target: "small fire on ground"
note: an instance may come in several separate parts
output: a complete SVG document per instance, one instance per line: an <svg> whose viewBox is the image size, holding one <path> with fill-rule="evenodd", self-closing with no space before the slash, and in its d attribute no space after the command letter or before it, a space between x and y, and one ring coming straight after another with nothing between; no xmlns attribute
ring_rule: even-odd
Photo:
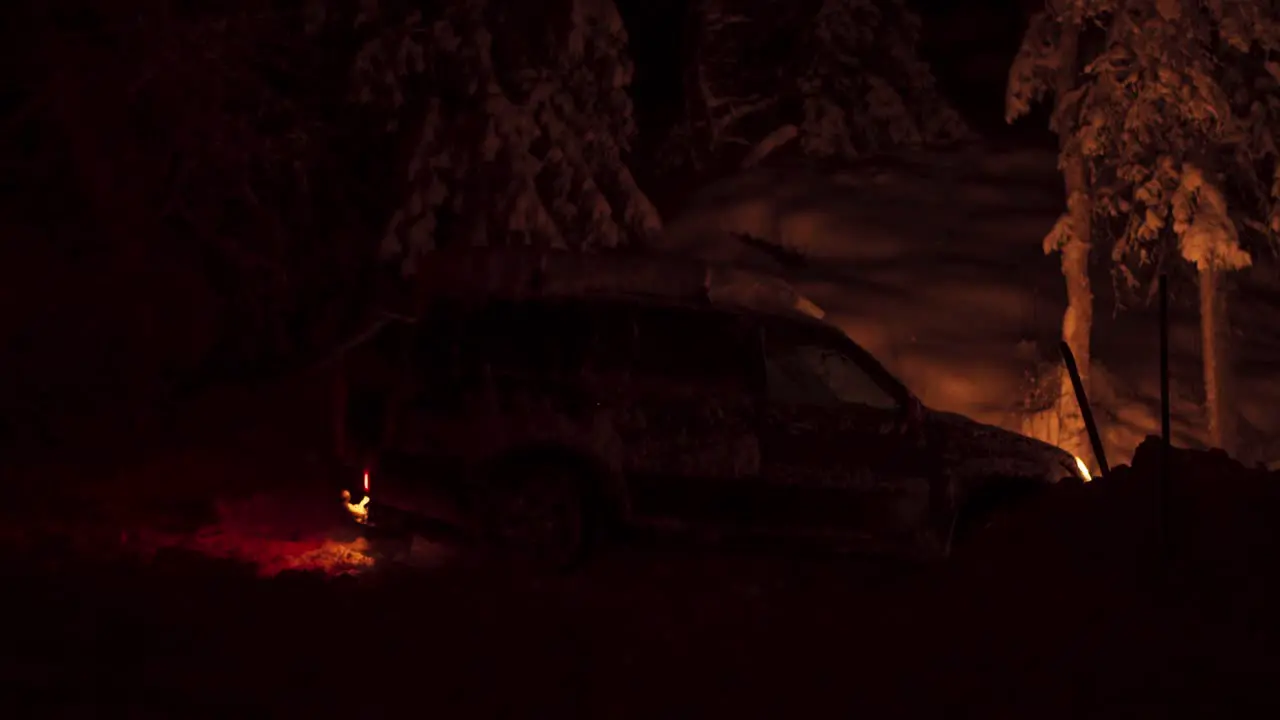
<svg viewBox="0 0 1280 720"><path fill-rule="evenodd" d="M229 559L253 564L261 577L272 577L286 570L317 571L332 576L358 574L374 567L375 561L368 541L361 537L350 538L350 527L335 523L332 516L318 508L284 498L257 495L241 501L218 504L218 521L205 526L191 536L153 536L145 544L153 549L166 546L186 548L212 557Z"/></svg>

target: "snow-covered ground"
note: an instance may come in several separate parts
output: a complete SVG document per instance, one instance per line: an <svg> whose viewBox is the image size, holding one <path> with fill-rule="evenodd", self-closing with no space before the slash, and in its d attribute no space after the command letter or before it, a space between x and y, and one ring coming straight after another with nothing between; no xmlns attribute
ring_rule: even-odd
<svg viewBox="0 0 1280 720"><path fill-rule="evenodd" d="M704 189L666 229L664 248L717 259L771 264L762 254L727 236L732 232L746 233L806 257L806 267L779 270L825 310L833 321L885 362L929 405L1009 427L1024 428L1025 401L1038 361L1054 360L1065 292L1056 257L1043 254L1040 243L1062 209L1061 183L1052 152L971 148L871 161L854 169L817 171L796 167L759 168ZM1115 311L1108 268L1098 262L1095 274L1094 403L1112 464L1127 461L1143 435L1159 433L1157 309ZM1280 459L1280 374L1269 372L1266 364L1280 352L1280 293L1257 273L1240 278L1240 291L1232 299L1237 336L1236 369L1247 461ZM1202 442L1199 330L1194 298L1177 298L1171 313L1171 356L1175 441L1191 446Z"/></svg>

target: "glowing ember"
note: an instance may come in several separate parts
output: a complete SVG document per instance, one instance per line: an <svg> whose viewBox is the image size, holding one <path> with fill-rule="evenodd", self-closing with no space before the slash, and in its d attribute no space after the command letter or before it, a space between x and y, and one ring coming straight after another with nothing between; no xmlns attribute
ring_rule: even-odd
<svg viewBox="0 0 1280 720"><path fill-rule="evenodd" d="M239 560L256 565L259 576L270 577L286 570L320 571L328 575L338 575L358 573L374 566L374 559L368 553L370 548L363 537L350 542L342 542L329 539L285 540L257 537L247 537L232 533L203 533L188 544L191 548L210 556Z"/></svg>
<svg viewBox="0 0 1280 720"><path fill-rule="evenodd" d="M326 539L321 546L312 550L295 555L287 554L257 562L262 574L271 575L286 569L319 570L331 575L349 574L373 567L374 559L367 554L370 549L367 541L361 538L351 542L340 542Z"/></svg>

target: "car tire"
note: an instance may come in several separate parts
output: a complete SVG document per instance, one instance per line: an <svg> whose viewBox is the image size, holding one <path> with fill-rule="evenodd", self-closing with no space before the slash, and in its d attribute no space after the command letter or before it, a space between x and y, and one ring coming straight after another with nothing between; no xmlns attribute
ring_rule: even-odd
<svg viewBox="0 0 1280 720"><path fill-rule="evenodd" d="M590 533L585 479L573 468L563 464L536 462L528 463L509 463L495 472L487 486L482 504L485 535L504 553L516 556L522 564L530 565L539 570L568 571L578 567L586 557Z"/></svg>

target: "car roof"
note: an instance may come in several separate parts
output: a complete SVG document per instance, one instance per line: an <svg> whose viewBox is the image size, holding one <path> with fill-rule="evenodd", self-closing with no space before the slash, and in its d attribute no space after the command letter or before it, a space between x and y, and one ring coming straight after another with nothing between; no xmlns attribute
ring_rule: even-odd
<svg viewBox="0 0 1280 720"><path fill-rule="evenodd" d="M879 374L909 395L910 391L871 354L825 318L825 312L782 279L759 271L713 264L701 260L658 252L579 252L557 249L515 248L468 248L432 252L424 257L415 276L415 315L438 300L484 301L489 300L554 301L620 301L628 303L720 311L773 318L822 332L845 343Z"/></svg>
<svg viewBox="0 0 1280 720"><path fill-rule="evenodd" d="M521 300L552 299L609 300L699 308L714 308L738 312L779 316L831 327L822 322L823 311L780 278L752 270L716 265L695 259L661 253L616 251L593 253L551 249L515 248L470 248L435 252L424 257L415 277L415 311L439 299L502 299Z"/></svg>

